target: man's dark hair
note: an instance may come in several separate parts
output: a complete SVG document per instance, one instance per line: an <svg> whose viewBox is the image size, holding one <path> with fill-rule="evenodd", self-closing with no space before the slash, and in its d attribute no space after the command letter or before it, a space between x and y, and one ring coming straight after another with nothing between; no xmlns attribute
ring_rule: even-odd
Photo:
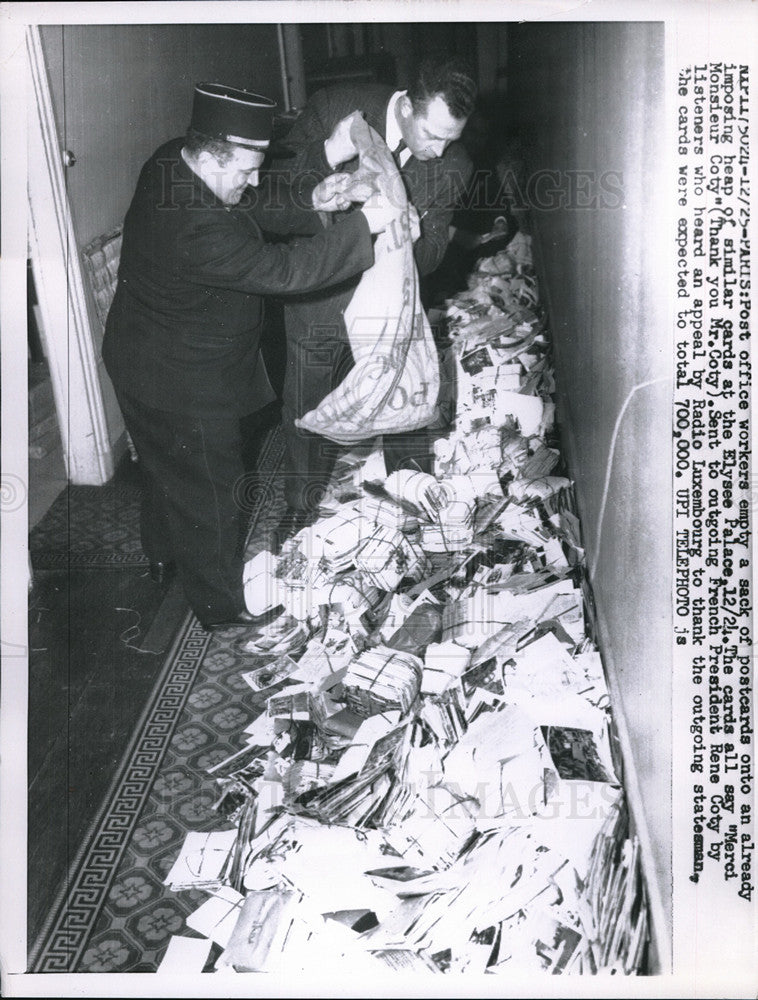
<svg viewBox="0 0 758 1000"><path fill-rule="evenodd" d="M432 98L437 95L441 95L445 101L452 116L458 120L468 118L474 109L477 93L477 87L470 64L465 60L458 57L442 56L434 56L423 60L419 66L415 77L407 92L415 114L423 114Z"/></svg>
<svg viewBox="0 0 758 1000"><path fill-rule="evenodd" d="M194 160L204 151L210 152L222 167L231 160L236 147L234 143L208 136L190 127L185 135L184 149Z"/></svg>

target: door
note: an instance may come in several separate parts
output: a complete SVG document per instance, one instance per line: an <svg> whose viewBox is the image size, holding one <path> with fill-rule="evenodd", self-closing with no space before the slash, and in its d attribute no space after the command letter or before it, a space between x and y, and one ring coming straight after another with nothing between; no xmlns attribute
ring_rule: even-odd
<svg viewBox="0 0 758 1000"><path fill-rule="evenodd" d="M45 345L61 434L66 472L70 481L77 484L100 485L109 480L113 472L112 435L118 436L120 416L116 411L114 426L109 434L98 362L73 225L48 77L38 27L30 26L26 29L27 59L29 73L28 140L29 253L46 341Z"/></svg>

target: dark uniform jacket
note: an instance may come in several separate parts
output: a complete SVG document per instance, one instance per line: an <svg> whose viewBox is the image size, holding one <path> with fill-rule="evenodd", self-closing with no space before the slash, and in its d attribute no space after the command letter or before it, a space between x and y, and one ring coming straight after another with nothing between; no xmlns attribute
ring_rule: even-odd
<svg viewBox="0 0 758 1000"><path fill-rule="evenodd" d="M181 157L182 139L175 139L158 149L143 168L125 222L117 288L107 321L102 354L114 386L146 405L168 411L207 416L245 414L257 408L255 374L263 312L262 296L306 292L357 274L373 264L372 241L365 215L357 212L325 231L311 211L320 231L311 238L282 244L264 241L260 223L262 198L254 198L255 205L225 206L190 169ZM264 223L267 229L283 232L302 224L303 211L282 211L281 205Z"/></svg>

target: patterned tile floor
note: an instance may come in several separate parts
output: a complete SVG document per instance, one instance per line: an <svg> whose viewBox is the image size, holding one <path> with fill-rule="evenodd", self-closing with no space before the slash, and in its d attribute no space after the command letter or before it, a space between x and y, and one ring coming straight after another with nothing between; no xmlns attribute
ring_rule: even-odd
<svg viewBox="0 0 758 1000"><path fill-rule="evenodd" d="M172 933L182 932L185 917L206 897L200 892L173 893L161 884L188 831L219 827L219 816L212 811L213 787L204 770L238 748L239 731L261 710L239 673L256 663L239 645L250 636L237 631L205 633L189 612L164 663L101 809L92 824L45 925L30 954L29 972L148 972L156 969ZM275 475L282 458L281 435L271 434L261 452L258 481L264 473L272 487L257 490L251 520L250 555L264 547L281 514L283 496Z"/></svg>
<svg viewBox="0 0 758 1000"><path fill-rule="evenodd" d="M34 570L50 570L62 568L81 568L131 565L146 566L147 562L142 552L139 539L139 492L138 469L127 458L120 466L117 475L103 486L68 486L56 500L46 515L30 534L30 550Z"/></svg>

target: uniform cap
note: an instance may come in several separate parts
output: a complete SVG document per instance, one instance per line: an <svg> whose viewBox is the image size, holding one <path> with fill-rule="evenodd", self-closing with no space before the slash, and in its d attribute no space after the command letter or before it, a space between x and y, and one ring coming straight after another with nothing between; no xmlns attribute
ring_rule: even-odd
<svg viewBox="0 0 758 1000"><path fill-rule="evenodd" d="M190 128L215 139L219 139L252 148L266 148L271 140L274 113L277 107L276 102L267 97L244 90L213 83L200 83L195 88Z"/></svg>

